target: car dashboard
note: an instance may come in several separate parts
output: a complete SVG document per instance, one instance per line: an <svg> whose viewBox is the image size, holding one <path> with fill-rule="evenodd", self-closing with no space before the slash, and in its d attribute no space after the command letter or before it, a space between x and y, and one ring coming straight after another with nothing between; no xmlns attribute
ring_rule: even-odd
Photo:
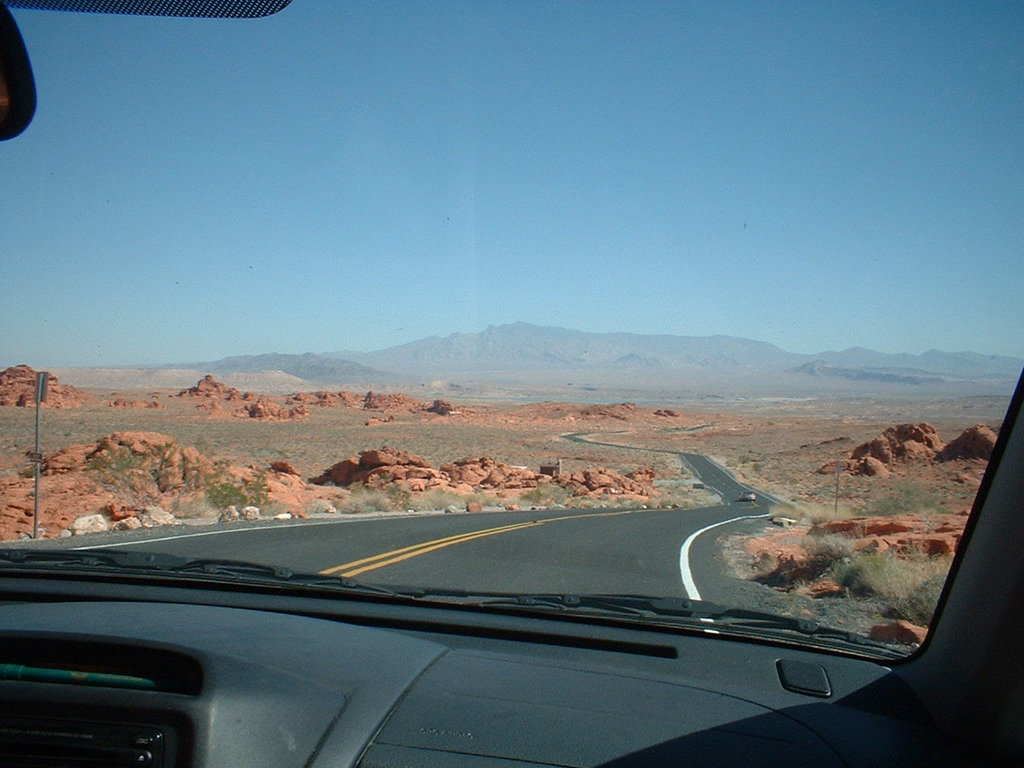
<svg viewBox="0 0 1024 768"><path fill-rule="evenodd" d="M469 614L456 610L367 605L322 599L297 600L240 592L217 597L181 594L181 589L84 583L83 595L23 602L13 593L0 609L4 678L0 685L0 755L5 766L107 765L391 768L412 767L763 765L768 766L965 765L963 745L938 731L896 673L879 662L709 635L603 627L551 619ZM36 670L20 678L10 670Z"/></svg>

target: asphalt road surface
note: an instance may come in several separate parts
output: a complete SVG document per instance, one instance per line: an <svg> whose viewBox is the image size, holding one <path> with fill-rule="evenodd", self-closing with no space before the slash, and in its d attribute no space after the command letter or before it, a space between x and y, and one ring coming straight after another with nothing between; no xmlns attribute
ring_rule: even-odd
<svg viewBox="0 0 1024 768"><path fill-rule="evenodd" d="M189 557L233 559L285 566L295 571L345 576L369 583L520 593L550 592L673 595L735 604L735 581L722 565L717 536L750 528L769 513L766 501L738 502L741 493L748 490L720 466L699 454L679 454L703 483L722 497L721 505L697 509L578 509L394 516L367 519L345 516L330 520L194 529L160 529L65 543L76 548L116 547L165 552Z"/></svg>

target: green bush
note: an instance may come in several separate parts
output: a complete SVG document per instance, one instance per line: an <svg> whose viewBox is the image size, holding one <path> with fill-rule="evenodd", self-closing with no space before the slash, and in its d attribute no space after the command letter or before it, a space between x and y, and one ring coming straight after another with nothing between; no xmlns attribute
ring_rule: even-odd
<svg viewBox="0 0 1024 768"><path fill-rule="evenodd" d="M222 481L207 486L205 493L207 499L214 507L221 509L231 506L244 507L249 505L247 496L242 486L230 481Z"/></svg>
<svg viewBox="0 0 1024 768"><path fill-rule="evenodd" d="M233 479L224 479L208 484L205 490L206 499L215 507L221 509L231 506L242 507L248 506L265 507L269 500L269 490L265 472L259 472L251 478L239 482Z"/></svg>

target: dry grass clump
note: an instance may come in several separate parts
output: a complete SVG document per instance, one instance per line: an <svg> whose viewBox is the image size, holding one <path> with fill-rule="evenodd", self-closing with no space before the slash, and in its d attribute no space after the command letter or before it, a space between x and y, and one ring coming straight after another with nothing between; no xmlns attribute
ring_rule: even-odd
<svg viewBox="0 0 1024 768"><path fill-rule="evenodd" d="M945 582L952 560L951 556L937 558L924 556L896 557L884 553L863 552L835 563L829 572L838 584L857 597L880 597L896 618L902 618L924 627L930 622Z"/></svg>

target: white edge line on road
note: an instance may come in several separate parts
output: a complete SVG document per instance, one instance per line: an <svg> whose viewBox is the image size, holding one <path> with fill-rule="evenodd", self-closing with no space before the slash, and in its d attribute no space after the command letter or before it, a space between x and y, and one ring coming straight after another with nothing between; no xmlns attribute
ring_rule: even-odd
<svg viewBox="0 0 1024 768"><path fill-rule="evenodd" d="M76 547L70 549L77 551L141 545L197 537L258 531L277 530L287 526L267 524L241 528L221 528L203 531L127 541ZM364 522L382 519L393 519L433 515L441 513L428 512L421 515L395 514L388 517L380 516L354 518L350 517L328 520L293 522L291 526L305 526L328 525Z"/></svg>
<svg viewBox="0 0 1024 768"><path fill-rule="evenodd" d="M696 600L702 599L693 578L689 563L689 551L692 544L700 535L714 528L741 520L767 518L770 512L758 515L747 515L729 519L706 526L692 533L683 543L680 550L679 565L683 586L688 598Z"/></svg>

